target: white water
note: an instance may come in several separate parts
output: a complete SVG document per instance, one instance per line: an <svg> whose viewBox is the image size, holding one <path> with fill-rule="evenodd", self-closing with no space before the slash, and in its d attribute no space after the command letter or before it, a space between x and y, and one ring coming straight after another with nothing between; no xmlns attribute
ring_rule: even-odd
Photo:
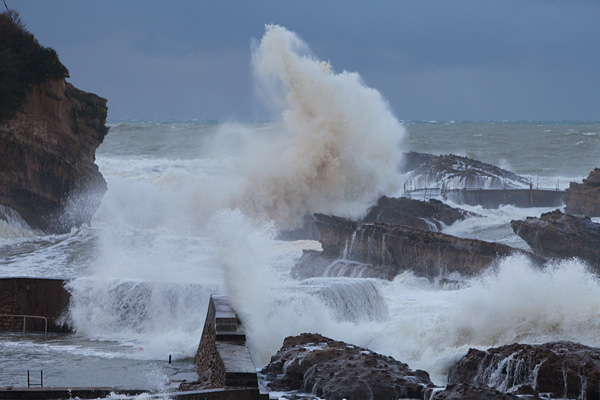
<svg viewBox="0 0 600 400"><path fill-rule="evenodd" d="M430 372L437 383L444 384L448 366L471 347L485 348L517 341L529 343L563 339L600 346L599 281L576 259L538 271L518 256L501 261L499 268L477 279L459 279L455 285L442 285L405 273L390 282L375 279L325 278L297 281L288 273L304 249L319 249L319 243L309 241L283 242L275 240L278 228L294 227L303 215L318 212L357 218L382 194L398 192L403 178L395 172L406 140L405 133L378 92L365 86L356 73L334 73L331 66L318 60L294 34L278 26L269 26L252 59L261 90L282 118L269 124L129 123L114 125L96 159L109 187L91 225L65 235L49 236L31 232L14 220L0 219L1 276L77 277L68 285L75 298L69 314L84 347L94 343L111 343L110 352L101 346L90 356L132 360L165 360L170 353L176 359L189 361L197 347L210 293L226 293L244 322L257 366L263 366L281 345L285 336L310 331L366 347ZM539 215L546 210L505 207L498 210L469 209L482 215L445 228L444 233L497 241L524 248L528 246L511 232L510 220ZM504 141L504 152L515 157L505 162L529 173L517 141ZM60 354L80 356L81 348L57 344L51 350ZM552 162L542 152L536 155L536 167ZM591 168L565 172L566 176L585 176ZM35 356L23 363L35 370ZM471 143L465 139L456 146L467 147ZM442 126L437 134L447 140Z"/></svg>

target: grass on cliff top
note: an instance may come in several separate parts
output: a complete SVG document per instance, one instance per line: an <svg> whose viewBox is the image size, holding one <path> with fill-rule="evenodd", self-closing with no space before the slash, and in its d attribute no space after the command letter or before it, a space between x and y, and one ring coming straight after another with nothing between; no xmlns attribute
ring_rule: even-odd
<svg viewBox="0 0 600 400"><path fill-rule="evenodd" d="M16 11L8 10L0 14L0 122L12 118L20 107L33 87L49 79L58 80L70 76L67 68L61 63L55 50L49 47L41 46L32 34L28 32Z"/></svg>

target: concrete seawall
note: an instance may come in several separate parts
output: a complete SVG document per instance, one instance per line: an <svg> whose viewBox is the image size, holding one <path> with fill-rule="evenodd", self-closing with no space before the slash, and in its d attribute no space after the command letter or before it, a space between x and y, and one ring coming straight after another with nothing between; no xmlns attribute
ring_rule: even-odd
<svg viewBox="0 0 600 400"><path fill-rule="evenodd" d="M18 330L30 332L45 332L46 321L42 318L20 317L24 315L28 316L43 317L47 319L47 332L70 332L68 325L59 322L61 316L68 308L70 295L64 287L65 280L59 279L49 279L16 277L14 278L0 278L0 326L0 330Z"/></svg>
<svg viewBox="0 0 600 400"><path fill-rule="evenodd" d="M212 295L210 300L202 336L195 358L195 363L199 378L199 382L204 386L214 389L223 389L223 396L227 390L238 390L242 388L247 388L256 396L252 399L268 399L268 395L259 393L256 369L249 350L246 346L246 337L240 322L225 296Z"/></svg>

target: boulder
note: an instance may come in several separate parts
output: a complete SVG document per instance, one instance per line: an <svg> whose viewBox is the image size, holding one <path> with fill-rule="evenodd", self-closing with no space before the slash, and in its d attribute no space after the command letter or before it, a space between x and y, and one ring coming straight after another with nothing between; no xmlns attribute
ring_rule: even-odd
<svg viewBox="0 0 600 400"><path fill-rule="evenodd" d="M584 215L588 217L600 217L600 168L595 168L586 179L584 179L582 184L572 182L566 191L563 199L566 206L565 212L569 214Z"/></svg>
<svg viewBox="0 0 600 400"><path fill-rule="evenodd" d="M3 39L0 44L4 62L0 76L0 88L3 97L0 107L0 205L15 211L33 228L49 232L63 232L89 221L99 205L102 196L106 189L106 184L95 163L95 150L102 142L109 129L105 126L107 113L106 99L77 89L64 80L69 74L52 49L41 47L13 14L2 13L0 17L0 35Z"/></svg>
<svg viewBox="0 0 600 400"><path fill-rule="evenodd" d="M425 389L433 385L426 371L408 369L408 365L366 349L330 339L317 334L304 333L298 336L290 337L285 339L282 347L263 370L271 390L286 391L296 390L312 394L330 400L361 400L365 399L380 400L392 400L406 398L423 398Z"/></svg>
<svg viewBox="0 0 600 400"><path fill-rule="evenodd" d="M450 370L448 384L487 385L502 392L533 395L540 394L547 394L552 398L562 398L595 400L600 399L600 349L564 341L535 345L513 344L483 351L472 349Z"/></svg>
<svg viewBox="0 0 600 400"><path fill-rule="evenodd" d="M391 279L402 271L411 270L417 275L433 279L453 273L458 273L463 276L473 276L493 265L497 258L515 253L527 253L502 244L488 242L472 239L459 238L441 233L415 229L399 225L379 223L359 223L337 217L315 214L317 228L319 229L323 252L306 251L291 272L296 277L303 278L314 276L351 276L374 277L385 279Z"/></svg>
<svg viewBox="0 0 600 400"><path fill-rule="evenodd" d="M431 199L427 202L404 197L398 198L391 198L384 196L379 199L377 204L370 209L367 215L363 218L362 222L384 222L384 223L401 225L413 228L431 231L439 231L446 226L450 226L457 221L462 220L471 215L470 213L449 206L438 200Z"/></svg>
<svg viewBox="0 0 600 400"><path fill-rule="evenodd" d="M552 212L542 214L539 218L529 217L524 221L511 221L511 225L515 233L526 241L535 253L545 257L556 257L563 258L578 257L600 268L600 224L595 223L586 217L579 217L562 213L559 209Z"/></svg>

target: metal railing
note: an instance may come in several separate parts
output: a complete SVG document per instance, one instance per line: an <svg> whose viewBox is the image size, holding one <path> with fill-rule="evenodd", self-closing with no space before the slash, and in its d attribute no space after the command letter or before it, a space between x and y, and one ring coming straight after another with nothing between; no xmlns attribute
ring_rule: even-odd
<svg viewBox="0 0 600 400"><path fill-rule="evenodd" d="M42 388L43 388L43 370L40 370L40 383L38 384L30 383L30 372L31 371L27 370L27 380L28 388L30 388L32 386L38 386Z"/></svg>
<svg viewBox="0 0 600 400"><path fill-rule="evenodd" d="M3 314L0 314L0 317L10 317L23 318L23 333L27 332L26 331L26 322L27 318L33 318L42 319L46 322L45 323L44 335L47 336L48 321L46 317L41 316L27 315L4 314Z"/></svg>

